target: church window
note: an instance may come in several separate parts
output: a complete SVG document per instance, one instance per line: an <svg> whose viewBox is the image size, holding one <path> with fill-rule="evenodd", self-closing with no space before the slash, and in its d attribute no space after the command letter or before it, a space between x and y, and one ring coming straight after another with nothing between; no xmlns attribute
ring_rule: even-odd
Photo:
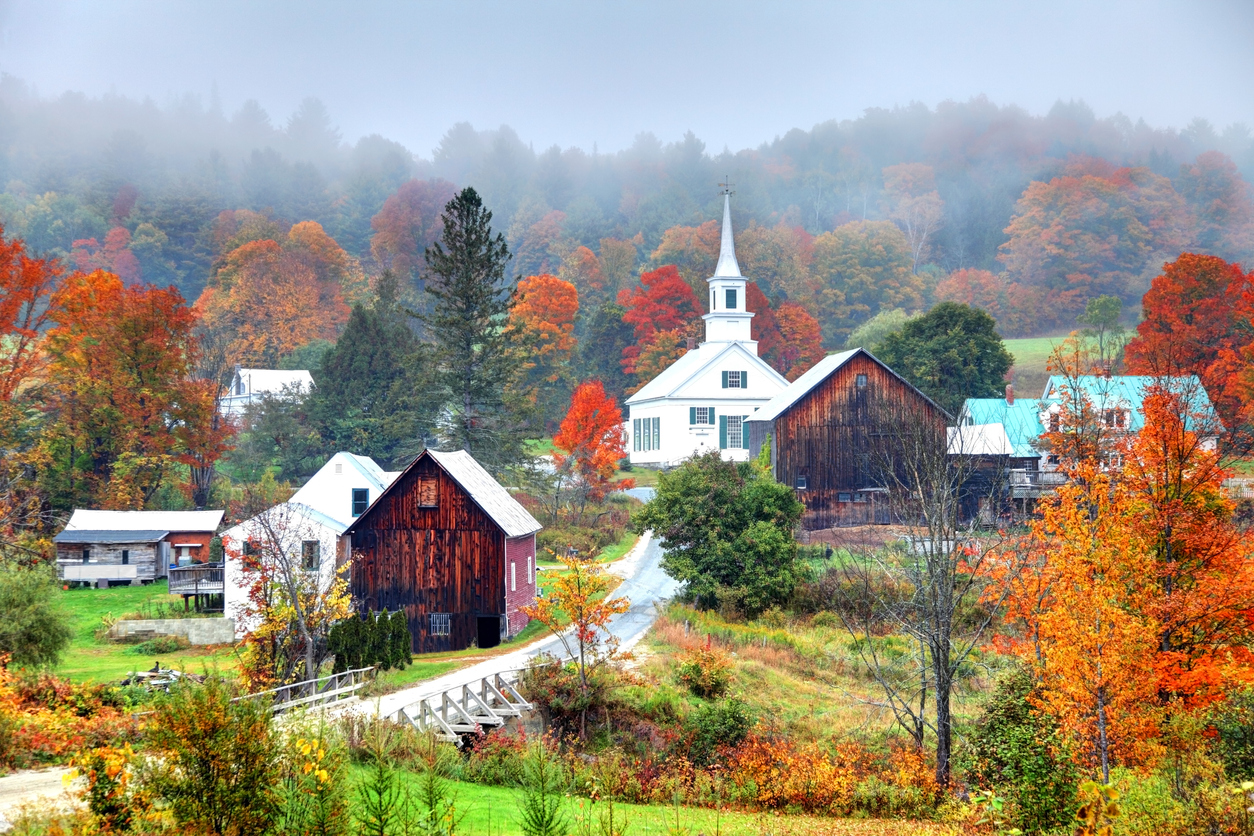
<svg viewBox="0 0 1254 836"><path fill-rule="evenodd" d="M726 303L726 308L734 310L737 306L737 289L726 289L725 293Z"/></svg>
<svg viewBox="0 0 1254 836"><path fill-rule="evenodd" d="M713 425L715 422L715 408L711 407L690 407L690 425Z"/></svg>
<svg viewBox="0 0 1254 836"><path fill-rule="evenodd" d="M722 374L722 388L741 389L747 388L747 371L724 371Z"/></svg>
<svg viewBox="0 0 1254 836"><path fill-rule="evenodd" d="M633 452L645 452L660 449L660 416L651 418L633 419Z"/></svg>
<svg viewBox="0 0 1254 836"><path fill-rule="evenodd" d="M720 432L720 449L748 449L748 428L744 421L747 416L720 416L719 420Z"/></svg>
<svg viewBox="0 0 1254 836"><path fill-rule="evenodd" d="M660 417L655 417L651 419L652 425L653 449L656 450L660 449Z"/></svg>

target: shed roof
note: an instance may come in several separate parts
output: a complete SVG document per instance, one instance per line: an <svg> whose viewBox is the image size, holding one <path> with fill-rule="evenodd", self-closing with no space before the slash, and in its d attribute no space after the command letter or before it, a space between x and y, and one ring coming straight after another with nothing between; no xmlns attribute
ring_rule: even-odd
<svg viewBox="0 0 1254 836"><path fill-rule="evenodd" d="M220 524L224 514L224 510L196 511L120 511L85 509L76 509L67 524L66 530L129 531L143 531L164 530L168 532L214 532Z"/></svg>
<svg viewBox="0 0 1254 836"><path fill-rule="evenodd" d="M412 469L425 457L429 457L456 482L463 488L472 499L502 530L507 538L521 537L538 531L544 527L493 477L465 450L446 452L437 451L427 448L400 475ZM398 476L371 504L370 508L364 513L345 532L350 534L392 490L401 480Z"/></svg>
<svg viewBox="0 0 1254 836"><path fill-rule="evenodd" d="M1028 398L1015 399L1013 404L1008 403L1004 397L993 398L969 398L965 402L960 422L969 426L983 426L994 424L1002 426L1010 447L1010 452L1006 454L1017 458L1036 458L1042 454L1034 445L1036 441L1045 431L1040 419L1040 414L1048 409L1050 403Z"/></svg>
<svg viewBox="0 0 1254 836"><path fill-rule="evenodd" d="M749 417L748 421L773 421L798 402L827 378L860 353L865 355L888 371L943 414L948 414L924 394L865 349L858 348L828 355L822 359L761 408Z"/></svg>
<svg viewBox="0 0 1254 836"><path fill-rule="evenodd" d="M1001 423L961 425L947 428L947 451L949 455L990 456L1014 456L1014 446Z"/></svg>
<svg viewBox="0 0 1254 836"><path fill-rule="evenodd" d="M165 538L171 532L164 530L99 530L81 529L71 530L67 529L55 536L53 541L59 544L83 544L150 543L157 542Z"/></svg>

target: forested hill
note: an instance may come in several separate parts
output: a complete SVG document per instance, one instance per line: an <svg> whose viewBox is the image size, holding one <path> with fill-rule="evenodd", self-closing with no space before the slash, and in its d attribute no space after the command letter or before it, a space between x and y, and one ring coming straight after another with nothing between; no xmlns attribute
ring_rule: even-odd
<svg viewBox="0 0 1254 836"><path fill-rule="evenodd" d="M113 96L95 99L71 93L47 100L7 75L0 86L0 216L8 236L24 238L30 249L161 285L175 284L190 301L198 298L239 229L221 214L246 208L285 227L313 220L370 276L386 265L417 276L416 256L436 232L438 208L456 186L472 185L482 194L515 254L514 274L579 270L571 259L596 255L602 272L633 276L638 268L674 262L691 282L710 257L702 224L718 216L718 183L729 176L735 184L734 218L746 238L748 269L774 304L791 298L813 309L830 344L881 308L926 306L947 275L972 267L943 286L940 295L988 307L1008 334L1072 325L1076 299L1111 292L1134 304L1161 263L1190 247L1248 263L1254 250L1246 181L1254 179L1254 141L1242 125L1217 130L1200 118L1183 131L1158 129L1117 116L1098 119L1084 103L1059 103L1044 117L982 100L869 111L856 120L797 129L751 150L712 152L691 133L670 144L643 132L629 149L611 153L555 147L538 151L508 127L482 131L462 123L451 128L429 158L377 134L346 143L322 103L309 98L287 120L276 120L251 100L233 114L193 96L162 104ZM851 248L894 249L872 229L859 240L825 248L819 235L861 220L891 220L905 235L912 276L904 291L824 311L821 293ZM1008 243L1017 228L1024 240L1044 238L1070 202L1084 206L1094 253L1080 252L1071 260ZM1035 318L1043 303L1059 310L1054 322ZM1067 284L1076 275L1090 277L1079 290Z"/></svg>

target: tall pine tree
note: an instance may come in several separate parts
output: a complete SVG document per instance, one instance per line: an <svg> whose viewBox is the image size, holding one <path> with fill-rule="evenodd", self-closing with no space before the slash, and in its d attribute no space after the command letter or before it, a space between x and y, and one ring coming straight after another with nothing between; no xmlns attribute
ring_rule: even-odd
<svg viewBox="0 0 1254 836"><path fill-rule="evenodd" d="M437 421L441 447L467 450L489 471L497 474L526 458L523 444L528 426L523 406L510 391L519 364L503 331L514 299L514 283L507 280L504 271L511 256L503 235L491 231L491 215L474 189L467 187L445 206L441 239L426 250L426 292L432 300L430 311L420 315L432 339L434 383L444 396L446 407Z"/></svg>

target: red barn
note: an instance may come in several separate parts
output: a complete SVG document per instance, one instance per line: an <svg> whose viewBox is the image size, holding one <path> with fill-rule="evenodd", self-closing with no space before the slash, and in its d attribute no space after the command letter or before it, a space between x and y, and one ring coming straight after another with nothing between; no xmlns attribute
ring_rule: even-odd
<svg viewBox="0 0 1254 836"><path fill-rule="evenodd" d="M369 611L405 611L416 653L458 650L477 642L479 647L491 647L519 632L529 621L520 609L535 602L535 535L542 527L467 451L445 452L426 450L384 490L346 532L350 539L350 588L357 607Z"/></svg>

